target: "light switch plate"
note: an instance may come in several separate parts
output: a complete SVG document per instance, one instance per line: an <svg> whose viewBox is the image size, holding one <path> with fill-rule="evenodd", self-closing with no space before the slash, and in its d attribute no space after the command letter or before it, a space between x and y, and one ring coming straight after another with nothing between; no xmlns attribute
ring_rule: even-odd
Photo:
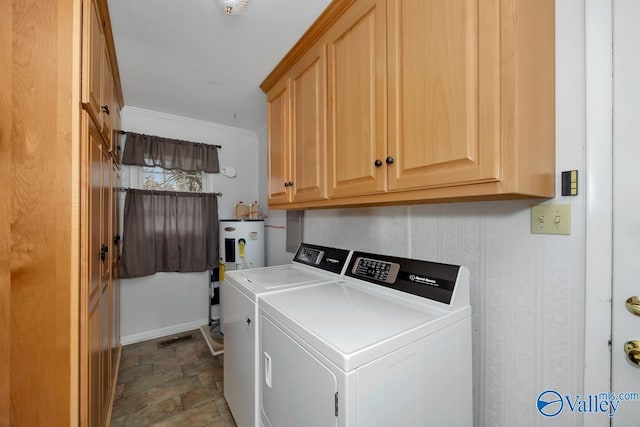
<svg viewBox="0 0 640 427"><path fill-rule="evenodd" d="M571 234L571 204L543 204L541 205L535 205L531 207L531 234L546 234L567 235Z"/></svg>

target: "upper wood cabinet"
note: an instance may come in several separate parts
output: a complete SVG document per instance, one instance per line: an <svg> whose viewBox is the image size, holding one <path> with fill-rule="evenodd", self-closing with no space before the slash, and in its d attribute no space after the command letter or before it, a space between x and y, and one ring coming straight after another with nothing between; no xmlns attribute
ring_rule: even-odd
<svg viewBox="0 0 640 427"><path fill-rule="evenodd" d="M472 0L427 1L423 0L388 0L389 139L388 154L394 161L388 168L390 189L397 190L500 180L500 140L499 117L500 93L500 48L499 1Z"/></svg>
<svg viewBox="0 0 640 427"><path fill-rule="evenodd" d="M267 95L268 133L269 144L268 167L268 202L271 204L280 204L289 202L288 181L290 172L289 165L289 152L288 148L290 141L288 125L289 121L289 83L287 79L283 79L279 84L272 88Z"/></svg>
<svg viewBox="0 0 640 427"><path fill-rule="evenodd" d="M326 198L325 159L326 144L325 139L326 90L325 80L326 58L324 47L311 50L289 70L286 77L270 90L267 97L269 124L269 203L273 204L321 200Z"/></svg>
<svg viewBox="0 0 640 427"><path fill-rule="evenodd" d="M555 193L555 21L553 0L530 2L514 0L347 0L333 2L260 86L267 92L289 85L291 70L296 69L309 52L326 50L326 108L318 114L319 121L326 114L326 155L315 159L319 167L326 161L328 199L317 198L303 201L288 197L270 200L270 205L286 209L371 204L543 197L553 197ZM282 117L293 114L292 104L283 103ZM269 133L271 147L279 145Z"/></svg>
<svg viewBox="0 0 640 427"><path fill-rule="evenodd" d="M382 167L387 151L386 55L385 24L385 0L363 0L353 4L328 30L323 40L327 44L328 56L328 155L329 191L330 197L341 197L385 191L387 187L387 170Z"/></svg>
<svg viewBox="0 0 640 427"><path fill-rule="evenodd" d="M102 115L103 95L102 91L103 71L103 63L106 59L105 50L105 42L102 29L102 22L97 4L94 0L83 0L82 4L83 10L83 24L82 29L83 33L82 40L83 44L82 61L82 103L97 123L102 123Z"/></svg>
<svg viewBox="0 0 640 427"><path fill-rule="evenodd" d="M99 130L103 134L105 146L109 152L115 152L117 143L112 132L115 126L119 126L119 110L121 106L117 68L112 65L116 62L112 59L113 54L103 29L105 24L102 15L106 6L100 7L103 3L96 0L83 0L83 54L82 77L82 104L91 116Z"/></svg>

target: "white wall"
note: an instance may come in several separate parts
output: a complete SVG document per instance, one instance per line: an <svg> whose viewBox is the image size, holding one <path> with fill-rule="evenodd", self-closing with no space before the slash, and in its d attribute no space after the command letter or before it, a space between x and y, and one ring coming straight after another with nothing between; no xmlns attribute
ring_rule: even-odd
<svg viewBox="0 0 640 427"><path fill-rule="evenodd" d="M122 112L122 129L129 131L206 143L223 145L219 152L220 166L234 166L237 170L237 178L230 179L219 174L208 175L204 184L204 190L224 193L218 200L219 219L233 218L233 204L241 200L247 203L258 199L258 138L254 132L126 106ZM161 273L141 278L121 280L121 338L123 344L144 340L195 328L207 323L208 279L206 272L198 273ZM122 186L140 187L141 183L137 178L137 168L122 166ZM120 205L124 208L124 193Z"/></svg>
<svg viewBox="0 0 640 427"><path fill-rule="evenodd" d="M535 407L538 394L549 388L568 394L583 394L583 384L585 249L585 191L577 197L559 197L549 202L572 204L572 236L530 235L530 205L537 201L508 201L322 210L312 210L305 213L305 238L307 242L464 265L470 269L473 317L474 425L478 427L547 426L581 426L583 417L566 412L552 420L538 414ZM584 0L556 1L557 115L557 194L560 194L559 175L562 170L577 169L584 178L585 105ZM281 247L268 246L270 251L282 251ZM584 393L595 393L606 390L588 390Z"/></svg>

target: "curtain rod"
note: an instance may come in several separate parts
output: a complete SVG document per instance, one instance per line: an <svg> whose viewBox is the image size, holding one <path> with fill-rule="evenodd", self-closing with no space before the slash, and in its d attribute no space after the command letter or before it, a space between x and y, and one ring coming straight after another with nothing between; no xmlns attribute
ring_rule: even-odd
<svg viewBox="0 0 640 427"><path fill-rule="evenodd" d="M119 133L121 135L125 135L129 133L126 131L120 130ZM220 149L223 147L220 145L211 145L219 149ZM209 145L208 143L207 145Z"/></svg>
<svg viewBox="0 0 640 427"><path fill-rule="evenodd" d="M119 187L119 191L122 192L126 192L131 188L123 187ZM213 193L209 193L218 197L222 197L223 193L219 192L215 192ZM202 193L194 192L194 194L209 194L207 193ZM145 190L141 189L139 190L146 191L155 191L153 190ZM170 191L168 190L160 190L163 191Z"/></svg>

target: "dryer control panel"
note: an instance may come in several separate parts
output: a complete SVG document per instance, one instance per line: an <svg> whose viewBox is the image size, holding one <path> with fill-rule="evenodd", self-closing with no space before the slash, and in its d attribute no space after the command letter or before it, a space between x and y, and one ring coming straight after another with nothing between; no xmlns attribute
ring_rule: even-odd
<svg viewBox="0 0 640 427"><path fill-rule="evenodd" d="M460 268L459 266L405 258L360 252L354 251L345 275L351 277L404 292L447 304L451 303Z"/></svg>

